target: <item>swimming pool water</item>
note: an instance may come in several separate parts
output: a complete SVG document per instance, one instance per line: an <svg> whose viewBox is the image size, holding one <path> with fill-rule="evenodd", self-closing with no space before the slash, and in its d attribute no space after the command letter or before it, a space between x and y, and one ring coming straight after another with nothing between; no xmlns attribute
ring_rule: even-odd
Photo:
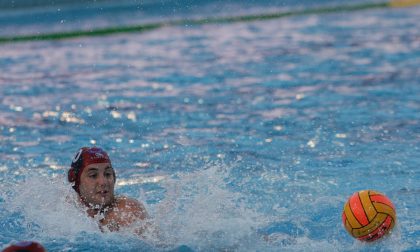
<svg viewBox="0 0 420 252"><path fill-rule="evenodd" d="M420 135L420 26L418 19L420 8L383 9L346 13L301 16L261 21L217 25L173 26L149 32L55 41L0 44L0 228L0 248L18 240L38 240L51 251L161 251L415 251L420 248L419 159ZM117 192L143 201L165 240L165 247L147 239L141 240L128 233L101 233L94 222L69 204L64 198L75 196L65 179L72 156L80 146L99 145L108 151L117 172ZM348 235L341 224L341 212L345 201L354 191L372 189L385 193L396 205L398 222L394 234L380 242L368 245L357 242Z"/></svg>

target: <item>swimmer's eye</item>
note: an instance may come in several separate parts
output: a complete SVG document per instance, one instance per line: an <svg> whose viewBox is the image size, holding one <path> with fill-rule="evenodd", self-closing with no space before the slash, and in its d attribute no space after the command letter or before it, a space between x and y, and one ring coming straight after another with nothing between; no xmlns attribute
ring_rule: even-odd
<svg viewBox="0 0 420 252"><path fill-rule="evenodd" d="M105 173L106 178L107 177L111 177L112 175L112 173Z"/></svg>
<svg viewBox="0 0 420 252"><path fill-rule="evenodd" d="M97 176L97 174L89 174L88 176L91 178L96 178Z"/></svg>

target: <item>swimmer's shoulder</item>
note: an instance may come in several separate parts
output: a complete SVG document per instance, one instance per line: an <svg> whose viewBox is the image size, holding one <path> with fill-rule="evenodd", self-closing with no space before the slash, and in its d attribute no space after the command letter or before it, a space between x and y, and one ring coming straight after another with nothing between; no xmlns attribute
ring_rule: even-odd
<svg viewBox="0 0 420 252"><path fill-rule="evenodd" d="M116 207L119 211L127 213L137 218L144 219L148 217L147 214L146 210L143 204L142 203L135 199L124 196L120 196L116 197Z"/></svg>

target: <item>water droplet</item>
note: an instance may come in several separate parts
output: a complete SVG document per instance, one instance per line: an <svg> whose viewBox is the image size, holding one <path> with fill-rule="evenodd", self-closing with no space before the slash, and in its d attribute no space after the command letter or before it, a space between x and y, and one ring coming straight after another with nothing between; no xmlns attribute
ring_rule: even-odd
<svg viewBox="0 0 420 252"><path fill-rule="evenodd" d="M304 94L297 94L295 98L297 99L295 100L300 100L304 98L305 97Z"/></svg>
<svg viewBox="0 0 420 252"><path fill-rule="evenodd" d="M313 140L308 141L307 145L311 148L315 148L317 143L316 142L316 141L312 139Z"/></svg>
<svg viewBox="0 0 420 252"><path fill-rule="evenodd" d="M272 127L275 129L273 130L279 131L283 130L283 126L279 125Z"/></svg>
<svg viewBox="0 0 420 252"><path fill-rule="evenodd" d="M112 111L110 112L112 116L112 117L116 119L117 118L121 118L121 113L120 113L116 111Z"/></svg>
<svg viewBox="0 0 420 252"><path fill-rule="evenodd" d="M334 136L337 138L347 138L347 135L342 133L338 133Z"/></svg>
<svg viewBox="0 0 420 252"><path fill-rule="evenodd" d="M132 121L135 122L136 120L136 114L134 112L130 112L127 114L127 118Z"/></svg>

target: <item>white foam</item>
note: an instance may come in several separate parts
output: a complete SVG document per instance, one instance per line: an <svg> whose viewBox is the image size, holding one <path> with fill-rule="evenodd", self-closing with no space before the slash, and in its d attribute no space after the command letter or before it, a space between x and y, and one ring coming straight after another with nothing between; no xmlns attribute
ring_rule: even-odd
<svg viewBox="0 0 420 252"><path fill-rule="evenodd" d="M249 196L228 186L232 176L230 171L235 166L219 163L213 163L197 171L179 172L156 182L166 190L164 198L155 205L145 205L156 228L148 230L141 239L132 232L141 222L117 233L101 232L98 227L97 221L87 216L85 212L76 206L77 196L62 175L54 178L38 175L27 175L24 181L5 180L0 186L0 198L4 200L4 207L7 213L0 216L10 218L12 213L19 213L24 219L15 221L24 228L24 235L16 234L14 239L28 238L47 244L57 240L62 251L84 248L91 248L97 244L108 250L117 246L118 250L136 251L135 249L150 246L156 251L177 248L181 245L185 245L196 251L278 251L331 251L375 249L388 248L395 252L410 247L402 242L398 224L393 234L379 244L367 245L347 237L340 221L340 216L325 219L323 225L330 225L331 232L320 239L310 237L312 232L306 225L315 212L320 214L332 207L342 204L341 198L307 196L313 201L307 199L301 205L298 198L294 199L298 206L295 210L285 208L280 201L274 205L269 216L258 211L258 206L250 206ZM260 176L262 180L270 179L274 183L284 183L287 188L293 180L280 174L274 173ZM298 230L297 233L289 228ZM294 184L300 182L295 180ZM319 185L314 187L320 189Z"/></svg>
<svg viewBox="0 0 420 252"><path fill-rule="evenodd" d="M225 180L229 174L226 171L222 165L209 165L206 169L198 171L186 173L179 173L164 181L163 185L166 190L166 196L158 205L153 207L151 210L166 242L174 246L181 245L187 245L195 250L222 250L226 249L231 250L249 250L251 245L255 249L261 248L262 237L257 234L257 230L261 225L265 224L265 218L246 206L242 201L245 196L240 193L231 191L227 188Z"/></svg>
<svg viewBox="0 0 420 252"><path fill-rule="evenodd" d="M28 233L33 225L39 226L41 236L67 237L74 237L82 231L96 233L100 232L97 223L91 218L90 218L75 204L77 195L65 181L64 176L59 176L55 178L42 177L38 175L35 175L22 182L16 184L12 192L5 200L7 208L9 212L18 212L24 215L24 223L28 224Z"/></svg>

